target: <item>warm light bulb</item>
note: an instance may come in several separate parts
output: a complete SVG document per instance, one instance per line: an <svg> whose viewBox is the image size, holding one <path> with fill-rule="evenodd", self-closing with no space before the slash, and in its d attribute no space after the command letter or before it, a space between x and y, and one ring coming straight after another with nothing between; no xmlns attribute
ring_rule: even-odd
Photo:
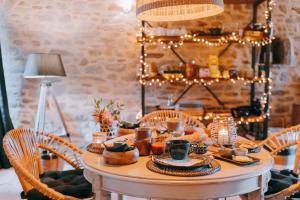
<svg viewBox="0 0 300 200"><path fill-rule="evenodd" d="M120 5L121 3L124 12L128 14L129 13L133 10L133 8L134 0L120 0Z"/></svg>

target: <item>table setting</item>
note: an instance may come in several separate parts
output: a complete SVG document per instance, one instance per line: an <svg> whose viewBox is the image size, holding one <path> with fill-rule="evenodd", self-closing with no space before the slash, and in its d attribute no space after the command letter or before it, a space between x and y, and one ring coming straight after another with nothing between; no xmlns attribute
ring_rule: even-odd
<svg viewBox="0 0 300 200"><path fill-rule="evenodd" d="M219 160L241 166L259 164L260 159L255 157L255 153L259 153L260 149L255 143L242 138L238 139L237 132L234 122L233 117L227 113L216 115L212 123L206 129L190 126L184 126L185 123L179 118L168 118L163 122L158 123L154 126L147 126L147 124L141 124L139 128L132 129L130 134L114 138L106 141L107 137L106 133L98 133L94 135L94 141L102 149L97 153L102 154L104 160L104 164L115 165L124 165L138 162L139 157L148 157L149 160L144 168L157 173L176 176L204 176L219 172L221 168Z"/></svg>
<svg viewBox="0 0 300 200"><path fill-rule="evenodd" d="M158 197L163 199L199 199L199 195L202 199L217 198L236 195L248 194L250 199L261 199L266 189L270 177L269 172L273 165L273 159L271 155L252 141L238 136L236 125L231 114L227 113L216 114L211 124L206 127L193 122L180 112L179 114L165 117L156 117L149 123L143 120L139 123L122 122L118 133L100 131L93 134L93 142L87 146L87 151L83 153L81 160L83 164L85 177L93 184L98 185L94 189L99 199L110 199L106 196L111 192L145 198L151 198ZM97 122L107 121L107 112L103 112L107 107L99 111L101 105L97 105L98 112L102 115L96 117ZM176 187L176 197L171 193L166 191L172 190ZM143 191L135 190L134 187L142 187ZM191 193L194 189L198 187L197 192Z"/></svg>

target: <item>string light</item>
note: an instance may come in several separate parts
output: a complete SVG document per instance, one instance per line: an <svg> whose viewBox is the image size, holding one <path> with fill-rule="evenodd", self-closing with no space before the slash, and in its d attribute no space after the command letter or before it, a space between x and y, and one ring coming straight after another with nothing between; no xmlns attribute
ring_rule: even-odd
<svg viewBox="0 0 300 200"><path fill-rule="evenodd" d="M165 49L178 48L182 46L186 43L194 42L195 43L212 47L217 47L225 45L229 43L238 43L243 45L247 45L248 44L254 46L263 46L271 44L273 39L275 39L273 36L270 40L269 38L265 36L261 39L259 39L259 40L246 38L239 36L234 32L230 34L221 36L216 36L216 38L214 38L208 39L207 37L203 36L199 36L188 34L187 34L183 36L178 36L176 40L172 40L168 38L163 39L163 38L159 36L155 36L151 35L152 36L139 37L139 42L146 42L155 45L159 44L160 45Z"/></svg>
<svg viewBox="0 0 300 200"><path fill-rule="evenodd" d="M236 42L243 45L247 45L248 44L254 46L265 46L271 44L274 37L269 38L269 32L273 27L273 23L270 19L271 14L273 9L276 4L274 0L270 0L267 4L267 7L264 13L266 21L266 23L263 27L264 37L260 39L250 39L246 37L239 36L236 32L232 32L232 33L220 36L216 36L210 39L205 36L199 36L196 34L186 34L182 36L178 36L176 40L173 40L168 38L164 38L157 36L152 35L139 38L139 42L145 42L153 44L160 44L165 49L177 48L181 47L185 43L193 42L208 46L215 47L222 46L227 44ZM149 35L151 31L149 28L143 27L142 28L141 23L139 23L140 27L140 32L142 32L146 35Z"/></svg>
<svg viewBox="0 0 300 200"><path fill-rule="evenodd" d="M273 9L276 4L274 0L270 0L267 4L267 9L265 12L265 18L267 22L265 26L263 26L264 30L264 38L258 40L246 38L239 36L234 32L229 34L217 37L213 39L208 39L204 36L198 36L195 34L188 34L181 36L176 40L164 40L158 37L152 35L144 37L140 37L139 41L144 48L146 43L157 44L163 45L163 48L168 49L181 47L185 43L189 42L193 42L198 43L202 45L212 46L216 47L235 42L244 45L249 44L253 46L261 46L270 45L274 37L270 37L270 32L273 27L273 23L271 20L271 14ZM140 84L152 86L152 85L156 85L161 86L168 83L181 82L187 85L195 84L210 85L226 80L226 81L230 80L234 85L238 81L242 81L246 85L253 83L272 83L272 79L263 77L256 77L252 78L238 77L236 79L230 78L219 78L215 79L209 78L196 78L192 80L189 80L185 78L167 79L163 79L155 77L149 77L148 73L144 73L148 70L149 65L145 60L147 56L146 52L144 55L141 55L140 60L141 66L138 73L139 80ZM260 116L243 117L236 120L236 124L259 122L263 121L270 116L271 105L265 113ZM261 100L262 110L265 110L269 100L271 93L272 86L269 86L269 93L264 93L260 99ZM150 31L149 29L140 26L140 32L145 33L141 35L149 35ZM206 116L198 118L200 120L208 120L213 118L214 114L207 114Z"/></svg>

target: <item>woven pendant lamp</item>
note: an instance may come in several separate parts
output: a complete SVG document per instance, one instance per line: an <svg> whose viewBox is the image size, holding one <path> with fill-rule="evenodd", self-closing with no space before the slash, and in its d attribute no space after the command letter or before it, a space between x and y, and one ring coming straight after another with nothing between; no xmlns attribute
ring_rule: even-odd
<svg viewBox="0 0 300 200"><path fill-rule="evenodd" d="M212 16L222 13L224 10L224 4L223 0L137 0L137 6L136 10L137 18L141 20L148 21L177 21L190 20Z"/></svg>

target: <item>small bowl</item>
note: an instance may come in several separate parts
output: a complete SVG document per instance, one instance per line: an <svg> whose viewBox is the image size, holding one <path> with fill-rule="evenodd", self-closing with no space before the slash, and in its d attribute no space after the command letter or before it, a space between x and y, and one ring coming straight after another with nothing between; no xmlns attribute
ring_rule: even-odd
<svg viewBox="0 0 300 200"><path fill-rule="evenodd" d="M232 155L234 155L234 151L232 149L228 148L225 148L219 151L219 155L226 158L232 158Z"/></svg>
<svg viewBox="0 0 300 200"><path fill-rule="evenodd" d="M248 154L248 149L244 148L236 148L232 151L234 151L234 155L237 156L247 156Z"/></svg>
<svg viewBox="0 0 300 200"><path fill-rule="evenodd" d="M199 154L203 154L207 153L208 149L208 145L204 143L199 143L201 144L193 144L192 147L194 153Z"/></svg>
<svg viewBox="0 0 300 200"><path fill-rule="evenodd" d="M123 152L111 152L106 149L103 152L103 159L105 164L114 165L128 165L137 162L139 157L139 152L137 148L133 148L135 149L129 151Z"/></svg>

